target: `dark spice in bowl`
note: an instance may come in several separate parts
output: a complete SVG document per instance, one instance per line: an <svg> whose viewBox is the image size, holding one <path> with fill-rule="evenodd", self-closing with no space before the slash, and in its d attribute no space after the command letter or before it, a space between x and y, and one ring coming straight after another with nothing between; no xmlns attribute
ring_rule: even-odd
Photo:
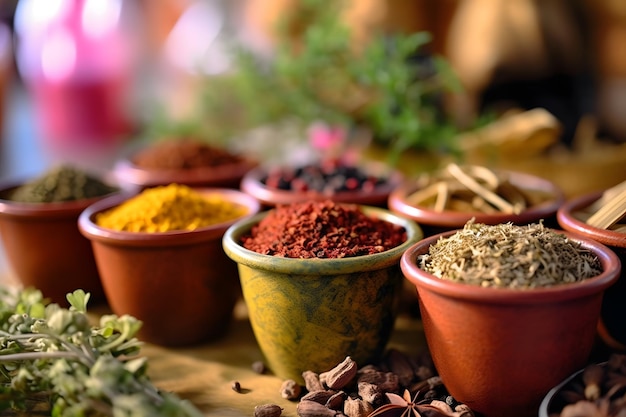
<svg viewBox="0 0 626 417"><path fill-rule="evenodd" d="M278 206L253 227L248 235L242 236L242 245L246 248L262 254L292 258L341 258L367 255L381 252L398 246L408 239L404 228L393 223L367 216L358 205L337 203L328 200L323 202L313 201Z"/></svg>
<svg viewBox="0 0 626 417"><path fill-rule="evenodd" d="M262 181L266 186L277 189L292 191L314 191L330 195L337 192L361 190L370 191L377 187L387 183L387 178L366 172L361 168L355 165L350 165L335 159L327 159L319 162L293 167L277 167L270 169L267 175Z"/></svg>
<svg viewBox="0 0 626 417"><path fill-rule="evenodd" d="M104 182L95 176L71 165L60 165L51 169L40 176L14 189L8 197L11 201L30 203L39 203L62 202L88 199L103 196L114 192L118 190L117 188Z"/></svg>

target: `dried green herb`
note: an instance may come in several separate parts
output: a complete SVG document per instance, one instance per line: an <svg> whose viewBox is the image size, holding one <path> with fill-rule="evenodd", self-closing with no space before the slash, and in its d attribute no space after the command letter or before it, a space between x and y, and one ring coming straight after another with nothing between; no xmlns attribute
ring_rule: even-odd
<svg viewBox="0 0 626 417"><path fill-rule="evenodd" d="M64 202L99 197L117 191L117 188L109 185L92 175L80 169L73 166L64 164L52 168L48 171L31 181L26 183L14 190L10 197L14 201L33 203Z"/></svg>
<svg viewBox="0 0 626 417"><path fill-rule="evenodd" d="M440 239L430 247L429 252L419 257L418 262L420 268L440 278L486 287L504 287L526 289L576 282L599 275L602 271L601 265L597 256L566 236L548 228L541 223L519 226L511 224L488 225L476 223L472 220L467 223L463 229L448 237Z"/></svg>

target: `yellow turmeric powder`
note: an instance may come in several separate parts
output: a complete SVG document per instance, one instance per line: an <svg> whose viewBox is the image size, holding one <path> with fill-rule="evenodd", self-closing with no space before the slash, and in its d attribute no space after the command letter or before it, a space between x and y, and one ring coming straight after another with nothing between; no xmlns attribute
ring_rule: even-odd
<svg viewBox="0 0 626 417"><path fill-rule="evenodd" d="M202 194L187 186L175 184L147 189L119 205L97 215L96 222L99 226L120 231L139 232L164 232L178 230L191 230L220 223L240 217L246 214L247 210L244 206L225 200L217 194Z"/></svg>

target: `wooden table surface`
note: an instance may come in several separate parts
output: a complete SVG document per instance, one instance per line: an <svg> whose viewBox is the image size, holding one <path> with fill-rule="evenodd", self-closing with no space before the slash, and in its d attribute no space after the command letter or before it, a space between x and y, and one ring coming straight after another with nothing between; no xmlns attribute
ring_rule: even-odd
<svg viewBox="0 0 626 417"><path fill-rule="evenodd" d="M263 356L256 342L247 314L245 304L241 299L235 308L233 321L227 333L221 338L215 341L194 346L171 348L148 344L143 345L139 355L148 357L148 373L154 385L159 389L176 393L179 397L189 400L208 417L241 417L252 416L256 405L271 403L279 404L284 409L282 417L297 417L296 408L297 403L280 398L279 388L284 380L269 373L259 374L252 370L252 364L256 361L263 361ZM405 314L398 317L388 348L396 348L410 355L417 355L427 349L420 320ZM16 285L14 278L7 272L2 273L2 261L0 258L0 285ZM106 307L99 307L91 312L96 315L110 313ZM234 391L231 384L238 380L242 389L240 393Z"/></svg>
<svg viewBox="0 0 626 417"><path fill-rule="evenodd" d="M255 405L274 403L284 408L283 417L296 417L296 403L281 398L279 391L283 379L270 374L259 375L251 369L253 362L264 359L255 341L246 313L244 304L240 303L236 308L234 321L228 333L218 341L193 347L170 349L146 344L141 352L148 357L149 374L155 385L162 389L172 391L194 403L206 416L252 416ZM423 351L426 347L420 320L406 316L400 316L388 347L396 348L408 354L416 355ZM231 387L234 380L241 384L242 392L237 394Z"/></svg>

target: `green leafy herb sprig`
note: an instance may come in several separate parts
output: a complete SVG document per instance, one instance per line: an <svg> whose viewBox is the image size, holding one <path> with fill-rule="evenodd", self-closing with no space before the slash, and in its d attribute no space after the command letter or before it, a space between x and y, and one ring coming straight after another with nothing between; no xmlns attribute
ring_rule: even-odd
<svg viewBox="0 0 626 417"><path fill-rule="evenodd" d="M241 46L234 46L234 73L224 78L209 78L203 90L199 114L216 135L224 137L240 134L247 129L263 125L279 124L286 121L298 123L305 129L312 123L318 121L351 129L366 129L377 143L387 147L396 156L408 148L441 152L458 152L455 141L457 129L443 110L442 100L444 95L460 90L460 84L445 59L425 51L432 37L427 31L408 34L377 34L357 51L350 29L340 21L342 1L330 2L323 0L301 0L295 11L286 15L277 29L277 46L271 58L261 57Z"/></svg>
<svg viewBox="0 0 626 417"><path fill-rule="evenodd" d="M0 288L0 411L30 411L38 409L48 410L53 417L100 416L154 417L158 416L197 417L203 415L191 403L170 393L160 392L150 381L146 373L147 367L146 358L137 356L141 343L135 336L142 323L131 316L103 315L98 325L92 325L86 312L89 295L80 289L68 294L69 308L46 302L40 291L33 289Z"/></svg>

